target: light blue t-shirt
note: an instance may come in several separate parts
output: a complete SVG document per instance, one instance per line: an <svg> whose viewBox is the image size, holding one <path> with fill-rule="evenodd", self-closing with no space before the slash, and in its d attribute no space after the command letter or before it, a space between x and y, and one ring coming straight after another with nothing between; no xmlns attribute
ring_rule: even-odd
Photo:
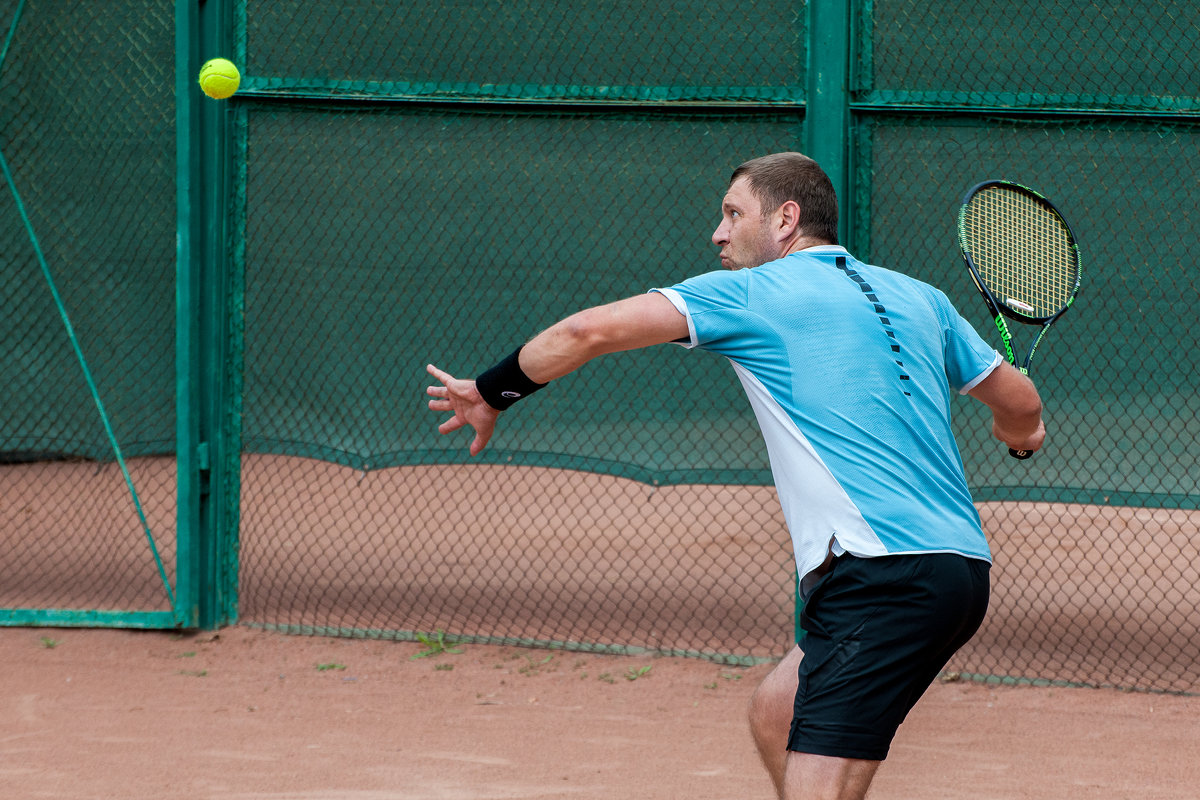
<svg viewBox="0 0 1200 800"><path fill-rule="evenodd" d="M766 442L779 498L793 541L802 595L812 588L809 573L821 565L831 548L863 557L920 553L956 553L990 562L990 552L966 483L961 458L950 427L950 389L965 393L999 366L1002 357L959 315L943 292L908 276L860 262L839 246L809 248L752 269L711 272L658 291L687 318L690 336L685 346L710 350L730 358L750 400Z"/></svg>

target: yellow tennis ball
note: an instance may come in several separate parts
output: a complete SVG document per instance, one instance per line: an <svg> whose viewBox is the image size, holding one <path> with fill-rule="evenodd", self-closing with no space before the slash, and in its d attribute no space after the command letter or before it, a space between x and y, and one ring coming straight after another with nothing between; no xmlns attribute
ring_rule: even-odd
<svg viewBox="0 0 1200 800"><path fill-rule="evenodd" d="M200 69L198 82L205 94L214 99L225 99L232 96L238 89L241 77L238 68L230 61L223 58L213 58L205 63Z"/></svg>

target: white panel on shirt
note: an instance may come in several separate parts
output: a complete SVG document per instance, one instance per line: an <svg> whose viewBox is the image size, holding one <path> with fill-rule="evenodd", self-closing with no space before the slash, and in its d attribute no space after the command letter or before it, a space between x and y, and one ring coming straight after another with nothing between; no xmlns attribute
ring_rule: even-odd
<svg viewBox="0 0 1200 800"><path fill-rule="evenodd" d="M832 547L835 556L847 552L862 557L887 555L887 550L846 492L816 452L809 441L778 402L751 372L731 360L753 409L766 442L777 493L792 540L802 597L807 597L817 577L809 574L823 564ZM696 347L696 331L685 301L673 289L653 289L667 297L688 322L690 340L676 343L690 349Z"/></svg>
<svg viewBox="0 0 1200 800"><path fill-rule="evenodd" d="M750 401L766 442L780 503L792 538L802 597L806 597L815 582L809 574L825 562L832 540L836 539L839 554L844 551L863 557L887 555L887 549L796 424L757 378L737 363L731 361Z"/></svg>

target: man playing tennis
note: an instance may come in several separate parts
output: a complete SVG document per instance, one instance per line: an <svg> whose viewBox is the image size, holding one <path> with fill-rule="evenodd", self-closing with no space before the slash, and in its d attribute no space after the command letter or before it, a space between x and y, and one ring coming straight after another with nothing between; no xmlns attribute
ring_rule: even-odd
<svg viewBox="0 0 1200 800"><path fill-rule="evenodd" d="M735 169L721 207L721 223L712 235L724 269L634 297L578 312L553 325L473 381L458 379L431 364L427 370L440 384L427 388L430 409L454 415L438 427L442 434L473 427L472 456L486 447L502 409L603 354L671 342L712 350L730 358L763 431L782 508L792 537L803 600L803 641L767 676L750 703L751 726L757 747L781 797L790 800L862 799L902 720L956 650L976 632L987 608L990 556L950 428L950 389L970 395L991 408L993 436L1017 449L1038 450L1045 437L1039 396L1031 381L986 344L938 290L904 275L859 262L837 243L837 204L831 181L814 161L798 153L781 153L749 161Z"/></svg>

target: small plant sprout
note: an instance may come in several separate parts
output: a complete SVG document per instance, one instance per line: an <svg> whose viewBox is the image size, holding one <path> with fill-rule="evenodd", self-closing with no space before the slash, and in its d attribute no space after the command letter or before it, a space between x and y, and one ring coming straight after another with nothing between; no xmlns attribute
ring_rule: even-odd
<svg viewBox="0 0 1200 800"><path fill-rule="evenodd" d="M653 665L646 665L639 668L635 668L631 667L626 671L625 676L626 680L630 681L634 681L650 673Z"/></svg>
<svg viewBox="0 0 1200 800"><path fill-rule="evenodd" d="M416 633L417 639L424 645L425 649L411 656L409 660L437 656L444 653L459 654L463 652L461 648L454 647L457 642L447 639L442 629L430 634Z"/></svg>

